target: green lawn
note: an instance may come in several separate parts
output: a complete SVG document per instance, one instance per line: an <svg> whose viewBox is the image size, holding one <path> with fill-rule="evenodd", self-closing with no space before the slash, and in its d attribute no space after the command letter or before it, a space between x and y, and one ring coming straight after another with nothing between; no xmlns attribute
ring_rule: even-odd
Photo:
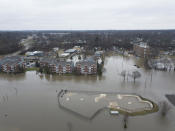
<svg viewBox="0 0 175 131"><path fill-rule="evenodd" d="M31 67L33 68L27 68L26 71L38 71L40 69L36 67Z"/></svg>

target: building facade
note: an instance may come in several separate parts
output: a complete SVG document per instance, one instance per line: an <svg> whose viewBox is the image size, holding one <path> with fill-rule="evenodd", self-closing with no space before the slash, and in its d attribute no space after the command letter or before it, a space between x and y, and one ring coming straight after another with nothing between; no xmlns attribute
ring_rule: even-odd
<svg viewBox="0 0 175 131"><path fill-rule="evenodd" d="M89 74L89 75L93 74L97 74L97 65L96 61L86 60L82 60L84 61L80 61L76 63L76 69L77 73L82 74Z"/></svg>
<svg viewBox="0 0 175 131"><path fill-rule="evenodd" d="M48 67L50 69L51 73L61 74L72 73L74 68L73 67L73 62L62 61L55 59L47 58L43 58L45 59L40 60L40 66L43 67Z"/></svg>
<svg viewBox="0 0 175 131"><path fill-rule="evenodd" d="M134 44L133 46L133 50L135 55L140 57L144 57L143 58L149 55L150 53L150 47L145 43L140 43L138 44Z"/></svg>
<svg viewBox="0 0 175 131"><path fill-rule="evenodd" d="M0 70L1 72L10 73L17 73L24 72L25 66L25 62L23 57L17 56L14 56L10 57L6 57L0 60Z"/></svg>

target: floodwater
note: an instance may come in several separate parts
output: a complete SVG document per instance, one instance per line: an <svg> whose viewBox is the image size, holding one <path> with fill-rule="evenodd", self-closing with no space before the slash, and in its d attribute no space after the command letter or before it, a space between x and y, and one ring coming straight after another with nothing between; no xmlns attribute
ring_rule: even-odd
<svg viewBox="0 0 175 131"><path fill-rule="evenodd" d="M175 94L175 72L147 71L141 68L138 69L143 76L134 83L132 78L126 78L125 82L122 77L119 75L122 70L130 71L136 69L135 64L138 60L135 58L124 58L120 56L113 56L109 57L106 57L105 64L105 71L102 76L55 76L57 75L51 76L47 75L42 77L37 75L35 71L25 73L25 74L14 75L0 74L0 131L108 131L106 130L114 131L118 130L119 131L125 130L123 127L123 115L111 116L108 110L104 110L99 113L92 119L87 120L81 117L77 114L80 111L81 103L76 103L77 107L77 113L70 112L59 106L58 99L58 93L62 90L101 92L118 93L134 93L153 101L158 104L160 101L167 100L164 94ZM165 118L162 118L159 112L154 113L142 116L128 117L128 131L156 131L154 130L163 131L175 131L175 107L169 103L172 107ZM91 110L91 106L87 106L87 111Z"/></svg>

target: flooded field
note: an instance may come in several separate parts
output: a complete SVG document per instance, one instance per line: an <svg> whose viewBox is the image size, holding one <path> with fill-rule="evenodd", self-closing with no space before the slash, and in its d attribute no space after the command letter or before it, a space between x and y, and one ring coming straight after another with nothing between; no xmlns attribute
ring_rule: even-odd
<svg viewBox="0 0 175 131"><path fill-rule="evenodd" d="M84 119L77 114L73 114L65 109L59 106L58 93L62 90L83 91L112 93L129 94L136 94L148 99L157 103L168 99L164 96L167 94L175 94L175 72L147 71L141 68L137 69L134 65L138 62L138 59L132 57L130 58L124 58L120 56L112 56L110 57L106 57L105 64L105 71L102 76L53 76L50 75L40 76L34 71L23 74L15 75L0 74L0 131L64 131L100 131L104 131L108 130L113 131L119 130L120 131L125 130L123 127L123 115L111 116L107 110L104 110L99 113L92 119L88 120ZM160 112L152 113L147 115L130 117L128 119L128 131L153 131L157 130L162 131L174 131L175 127L175 107L169 103L172 107L164 119L160 114ZM140 71L142 76L134 83L133 79L127 77L125 81L123 79L120 75L121 71L124 70L129 71L136 69ZM76 112L81 112L81 100L76 105ZM92 110L92 106L87 106L87 111Z"/></svg>

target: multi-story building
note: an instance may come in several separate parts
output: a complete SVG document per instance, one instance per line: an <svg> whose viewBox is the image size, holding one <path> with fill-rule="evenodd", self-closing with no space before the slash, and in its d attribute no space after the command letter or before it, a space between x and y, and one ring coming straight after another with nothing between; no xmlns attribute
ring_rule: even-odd
<svg viewBox="0 0 175 131"><path fill-rule="evenodd" d="M84 61L80 61L76 63L76 69L77 73L82 74L96 74L97 72L97 65L96 61L90 60L82 60Z"/></svg>
<svg viewBox="0 0 175 131"><path fill-rule="evenodd" d="M25 62L23 58L24 57L17 56L13 56L11 57L6 57L0 60L0 71L8 73L15 73L22 72L22 71L25 67Z"/></svg>
<svg viewBox="0 0 175 131"><path fill-rule="evenodd" d="M48 58L44 58L40 60L40 65L41 67L45 67L46 66L50 69L51 73L64 74L68 73L72 73L73 69L73 62L62 61L55 59Z"/></svg>
<svg viewBox="0 0 175 131"><path fill-rule="evenodd" d="M77 73L82 74L97 74L97 62L92 59L88 59L76 62L74 66L74 63L71 61L61 61L58 59L44 58L40 60L40 66L43 67L48 67L50 69L51 73L61 74L72 73L73 73L73 70L76 70ZM74 67L75 65L75 69Z"/></svg>
<svg viewBox="0 0 175 131"><path fill-rule="evenodd" d="M141 57L145 57L150 54L150 47L145 43L142 42L138 44L134 44L133 46L133 50L135 55Z"/></svg>

